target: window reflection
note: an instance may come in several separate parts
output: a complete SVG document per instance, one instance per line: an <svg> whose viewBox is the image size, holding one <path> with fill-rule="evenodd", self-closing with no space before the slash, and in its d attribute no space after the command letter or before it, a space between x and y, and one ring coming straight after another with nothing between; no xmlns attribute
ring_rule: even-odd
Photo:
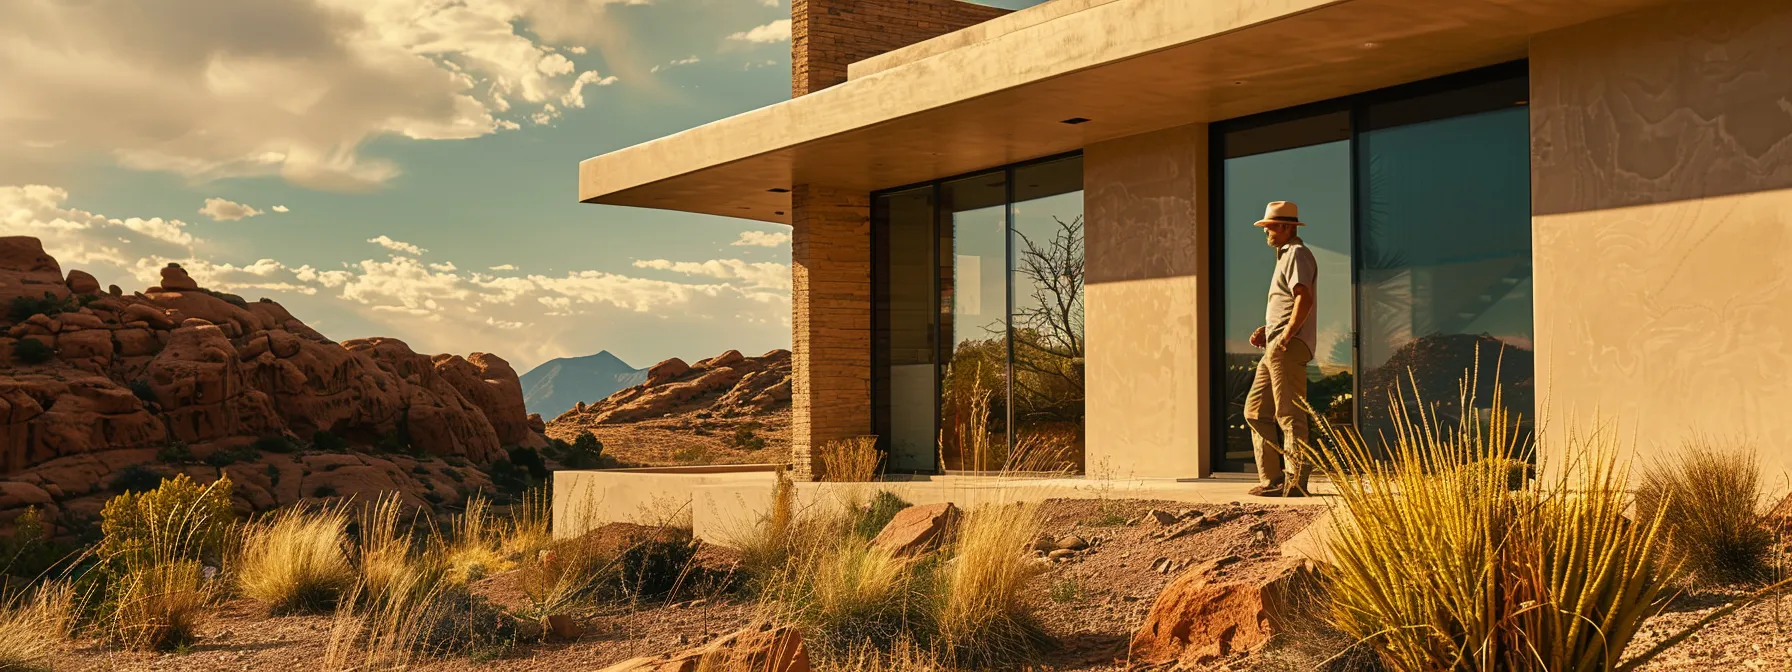
<svg viewBox="0 0 1792 672"><path fill-rule="evenodd" d="M874 334L874 423L885 438L884 448L888 453L887 468L900 473L935 470L934 405L937 378L936 303L933 278L936 271L933 251L934 189L928 187L879 196L874 202Z"/></svg>
<svg viewBox="0 0 1792 672"><path fill-rule="evenodd" d="M940 402L940 451L946 469L981 470L999 464L1006 449L1008 421L1007 349L1008 311L1006 213L1007 185L1004 173L995 173L944 183L940 190L942 234L941 269L946 272L941 283L941 295L944 374Z"/></svg>
<svg viewBox="0 0 1792 672"><path fill-rule="evenodd" d="M1082 165L1080 157L1015 169L1015 203L1011 206L1012 310L1011 314L1013 446L1000 468L1030 471L1046 471L1082 465L1084 401L1084 241Z"/></svg>

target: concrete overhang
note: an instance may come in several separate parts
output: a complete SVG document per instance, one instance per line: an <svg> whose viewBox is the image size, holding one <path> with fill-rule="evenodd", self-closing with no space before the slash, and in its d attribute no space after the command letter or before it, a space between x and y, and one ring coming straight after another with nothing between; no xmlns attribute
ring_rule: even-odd
<svg viewBox="0 0 1792 672"><path fill-rule="evenodd" d="M1524 58L1532 35L1661 3L1666 0L1058 0L863 62L846 83L580 162L580 201L685 211L789 224L791 186L809 183L868 192L1080 149L1088 144L1186 124L1223 120Z"/></svg>

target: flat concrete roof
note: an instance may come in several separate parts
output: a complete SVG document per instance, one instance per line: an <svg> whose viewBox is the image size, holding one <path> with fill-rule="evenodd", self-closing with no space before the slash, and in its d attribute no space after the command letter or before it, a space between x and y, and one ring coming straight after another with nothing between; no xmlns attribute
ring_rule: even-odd
<svg viewBox="0 0 1792 672"><path fill-rule="evenodd" d="M685 211L789 224L791 186L814 184L869 192L1081 149L1088 144L1191 123L1216 121L1317 101L1523 58L1532 35L1668 1L1664 0L1058 0L866 61L843 84L580 162L580 201ZM1060 123L1077 116L1091 121L1074 125Z"/></svg>

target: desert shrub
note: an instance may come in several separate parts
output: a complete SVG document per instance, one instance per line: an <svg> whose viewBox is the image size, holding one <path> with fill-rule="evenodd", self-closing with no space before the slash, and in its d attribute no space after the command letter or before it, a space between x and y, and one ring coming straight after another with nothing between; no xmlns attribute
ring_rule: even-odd
<svg viewBox="0 0 1792 672"><path fill-rule="evenodd" d="M849 514L851 527L854 533L863 538L870 539L874 537L902 510L911 507L909 503L887 490L879 490L864 507L857 507Z"/></svg>
<svg viewBox="0 0 1792 672"><path fill-rule="evenodd" d="M915 594L920 577L913 560L897 557L859 537L849 535L838 538L837 545L817 557L808 580L800 582L806 590L785 599L797 605L818 646L827 651L845 651L866 642L890 642L923 627L927 616Z"/></svg>
<svg viewBox="0 0 1792 672"><path fill-rule="evenodd" d="M110 484L112 490L123 493L139 493L153 490L159 486L164 479L162 474L142 464L131 464L121 469L114 477Z"/></svg>
<svg viewBox="0 0 1792 672"><path fill-rule="evenodd" d="M1349 638L1370 647L1388 667L1398 670L1458 669L1573 672L1614 670L1645 620L1664 604L1666 587L1677 575L1676 565L1657 564L1658 527L1631 523L1624 514L1631 503L1610 435L1562 437L1570 460L1555 476L1514 484L1505 457L1534 454L1528 437L1505 411L1497 389L1490 416L1466 413L1455 423L1442 422L1424 406L1395 414L1402 420L1385 448L1373 448L1354 432L1319 421L1328 449L1311 453L1333 482L1349 515L1337 516L1329 549L1337 561L1327 566L1334 625Z"/></svg>
<svg viewBox="0 0 1792 672"><path fill-rule="evenodd" d="M1756 453L1748 447L1720 447L1707 439L1693 440L1675 455L1648 466L1637 490L1637 509L1646 523L1658 522L1672 554L1683 560L1693 576L1711 583L1749 583L1769 577L1776 538L1768 527L1762 503L1766 500Z"/></svg>
<svg viewBox="0 0 1792 672"><path fill-rule="evenodd" d="M76 304L72 298L57 299L52 293L45 292L41 298L21 296L13 298L9 305L7 314L10 322L22 322L38 314L52 316L76 309Z"/></svg>
<svg viewBox="0 0 1792 672"><path fill-rule="evenodd" d="M766 440L756 433L763 426L759 422L747 422L736 427L728 439L728 444L733 447L744 450L755 451L765 448L767 444Z"/></svg>
<svg viewBox="0 0 1792 672"><path fill-rule="evenodd" d="M935 620L940 648L964 665L972 667L1000 667L1033 657L1045 640L1031 604L1021 597L1026 585L1043 571L1023 549L1039 534L1041 523L1037 507L1031 504L988 505L970 512L961 524L950 547L951 560L942 571L941 585L936 594Z"/></svg>
<svg viewBox="0 0 1792 672"><path fill-rule="evenodd" d="M255 451L263 453L289 454L298 452L303 448L297 441L284 435L269 435L257 439L250 447Z"/></svg>
<svg viewBox="0 0 1792 672"><path fill-rule="evenodd" d="M146 404L157 402L157 396L149 381L145 379L139 379L131 381L129 388L135 397Z"/></svg>
<svg viewBox="0 0 1792 672"><path fill-rule="evenodd" d="M102 510L102 539L98 551L100 558L130 566L165 560L217 560L222 556L234 518L230 497L233 486L227 475L208 485L200 485L184 474L178 474L148 491L122 494L110 499ZM167 575L145 580L163 581L172 580Z"/></svg>
<svg viewBox="0 0 1792 672"><path fill-rule="evenodd" d="M585 469L598 468L606 465L607 460L603 453L604 447L601 441L593 434L589 432L582 432L563 452L565 465L569 468L576 469Z"/></svg>
<svg viewBox="0 0 1792 672"><path fill-rule="evenodd" d="M162 463L169 464L182 464L194 461L194 456L189 446L186 442L176 439L169 439L157 452L157 460Z"/></svg>
<svg viewBox="0 0 1792 672"><path fill-rule="evenodd" d="M736 532L735 536L727 540L728 544L741 552L741 566L749 578L749 588L758 589L784 568L799 545L800 523L797 518L794 484L787 473L779 470L768 512L752 525Z"/></svg>
<svg viewBox="0 0 1792 672"><path fill-rule="evenodd" d="M706 464L711 461L711 456L707 447L699 444L691 444L676 450L672 455L672 459L679 464L693 465Z"/></svg>
<svg viewBox="0 0 1792 672"><path fill-rule="evenodd" d="M514 447L507 450L509 461L515 466L521 468L527 475L531 479L538 482L547 479L550 473L542 457L535 449L523 447Z"/></svg>
<svg viewBox="0 0 1792 672"><path fill-rule="evenodd" d="M630 544L619 553L615 560L616 571L613 583L601 590L609 597L624 599L639 599L666 596L676 589L695 555L698 546L689 529L661 526L651 534Z"/></svg>
<svg viewBox="0 0 1792 672"><path fill-rule="evenodd" d="M241 558L236 567L236 579L241 594L262 603L274 614L314 612L326 610L333 606L343 593L352 588L357 577L343 549L349 517L341 508L329 507L313 510L294 507L285 509L266 520L249 527L244 536Z"/></svg>
<svg viewBox="0 0 1792 672"><path fill-rule="evenodd" d="M410 670L419 659L501 648L516 638L510 618L460 586L436 583L427 578L409 575L384 596L370 598L359 595L342 601L335 614L322 668L332 670Z"/></svg>
<svg viewBox="0 0 1792 672"><path fill-rule="evenodd" d="M1049 591L1049 596L1053 602L1061 604L1072 603L1080 601L1085 597L1086 591L1080 583L1073 577L1065 577L1051 584Z"/></svg>
<svg viewBox="0 0 1792 672"><path fill-rule="evenodd" d="M36 506L30 506L13 520L13 533L0 541L0 568L8 575L28 579L34 579L45 574L67 554L67 547L51 540L47 534L41 514Z"/></svg>
<svg viewBox="0 0 1792 672"><path fill-rule="evenodd" d="M250 461L260 458L260 452L252 445L246 445L214 451L202 461L211 467L222 468L243 461Z"/></svg>
<svg viewBox="0 0 1792 672"><path fill-rule="evenodd" d="M328 452L345 452L349 446L347 441L331 432L324 430L319 430L312 435L311 439L312 445L316 450Z"/></svg>
<svg viewBox="0 0 1792 672"><path fill-rule="evenodd" d="M23 338L13 342L13 357L24 364L39 364L47 362L55 357L55 350L48 345L38 340L30 338Z"/></svg>
<svg viewBox="0 0 1792 672"><path fill-rule="evenodd" d="M877 436L860 436L847 439L832 440L824 443L816 456L822 467L822 479L831 482L868 482L876 479L882 457L876 446Z"/></svg>
<svg viewBox="0 0 1792 672"><path fill-rule="evenodd" d="M417 547L402 527L403 507L401 498L396 493L388 493L381 496L373 505L362 510L357 529L356 569L359 574L359 590L363 599L388 599L405 590L435 590L445 576L446 568L439 553Z"/></svg>

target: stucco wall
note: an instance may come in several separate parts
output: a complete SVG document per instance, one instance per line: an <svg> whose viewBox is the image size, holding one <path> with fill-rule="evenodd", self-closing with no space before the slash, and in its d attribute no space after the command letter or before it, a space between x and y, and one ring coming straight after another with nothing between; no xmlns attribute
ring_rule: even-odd
<svg viewBox="0 0 1792 672"><path fill-rule="evenodd" d="M1643 457L1670 450L1694 433L1755 440L1773 488L1784 488L1792 473L1792 4L1774 0L1687 3L1634 13L1539 36L1532 45L1533 198L1535 246L1535 306L1540 406L1548 411L1547 448L1559 453L1566 432L1601 420L1617 428Z"/></svg>
<svg viewBox="0 0 1792 672"><path fill-rule="evenodd" d="M1086 277L1086 468L1092 476L1118 478L1195 477L1208 472L1207 295L1207 126L1197 124L1095 144L1085 149Z"/></svg>

